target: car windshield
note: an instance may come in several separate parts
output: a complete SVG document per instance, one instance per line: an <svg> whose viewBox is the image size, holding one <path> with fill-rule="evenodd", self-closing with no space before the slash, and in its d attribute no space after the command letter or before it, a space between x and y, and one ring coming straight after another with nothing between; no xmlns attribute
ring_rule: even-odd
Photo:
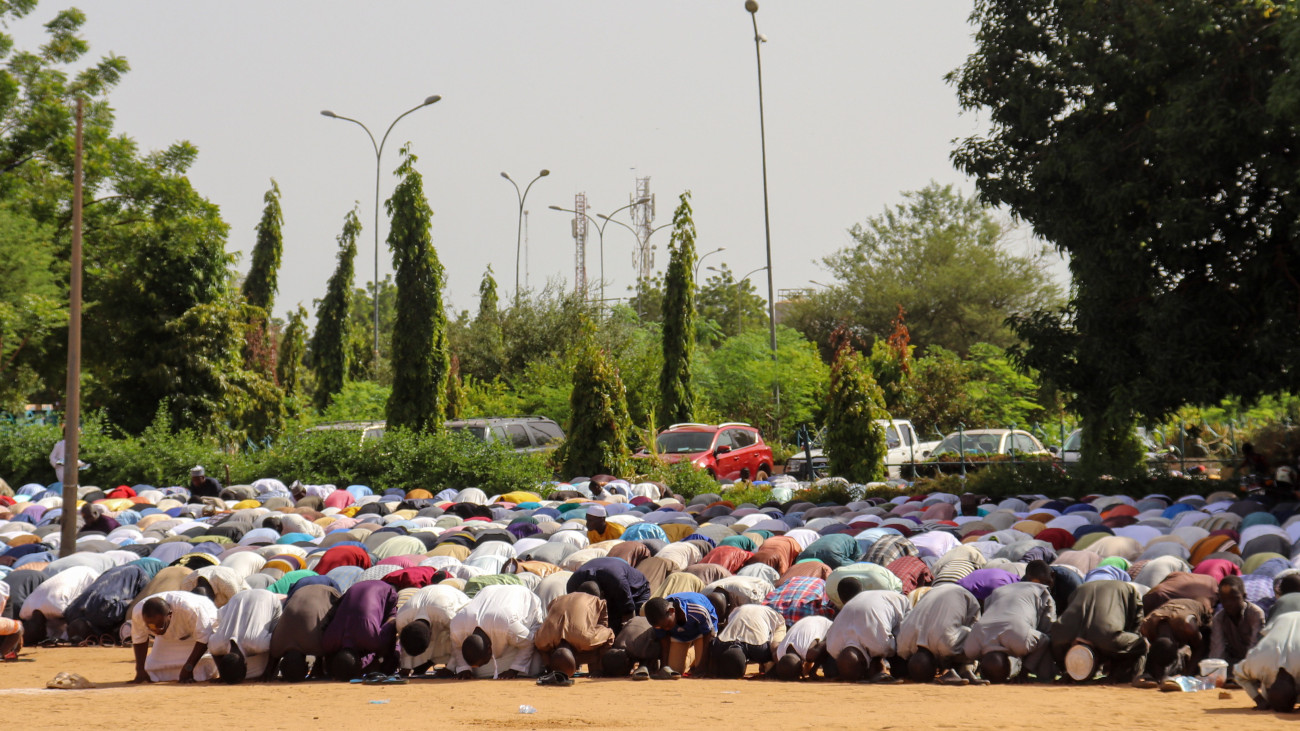
<svg viewBox="0 0 1300 731"><path fill-rule="evenodd" d="M1074 430L1067 438L1063 446L1063 451L1081 451L1081 442L1082 430Z"/></svg>
<svg viewBox="0 0 1300 731"><path fill-rule="evenodd" d="M660 453L667 454L692 453L706 451L710 448L714 436L714 432L666 432L657 436L657 447Z"/></svg>
<svg viewBox="0 0 1300 731"><path fill-rule="evenodd" d="M953 434L944 439L932 452L932 454L957 453L963 448L967 454L989 454L997 452L999 436L995 434L965 434L964 436Z"/></svg>

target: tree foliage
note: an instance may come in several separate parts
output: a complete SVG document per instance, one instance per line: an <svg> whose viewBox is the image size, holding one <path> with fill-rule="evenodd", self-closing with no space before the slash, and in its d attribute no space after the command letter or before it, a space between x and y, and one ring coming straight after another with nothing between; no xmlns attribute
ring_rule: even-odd
<svg viewBox="0 0 1300 731"><path fill-rule="evenodd" d="M450 368L446 318L442 298L444 271L432 244L430 230L432 214L423 191L422 177L415 168L416 158L407 145L401 149L402 161L395 174L401 180L385 205L391 220L388 244L392 252L397 285L396 314L392 341L393 391L387 407L387 420L391 426L419 431L436 431L441 429L445 413L447 381Z"/></svg>
<svg viewBox="0 0 1300 731"><path fill-rule="evenodd" d="M848 344L847 338L842 338L831 368L826 427L825 449L829 460L831 473L857 483L864 483L882 480L885 474L884 460L886 449L884 429L875 420L886 418L882 393L872 376L865 358Z"/></svg>
<svg viewBox="0 0 1300 731"><path fill-rule="evenodd" d="M606 474L617 475L624 474L629 466L629 422L624 384L610 354L596 342L593 329L588 325L583 328L586 344L582 347L575 367L570 395L570 417L566 430L567 438L560 448L557 459L565 476Z"/></svg>
<svg viewBox="0 0 1300 731"><path fill-rule="evenodd" d="M757 426L770 439L784 437L802 423L820 422L825 407L829 373L815 346L793 329L777 326L777 359L773 361L768 332L753 331L725 340L716 350L702 355L696 380L697 388L706 409L719 421L743 421ZM772 387L778 382L781 390L780 410L774 410Z"/></svg>
<svg viewBox="0 0 1300 731"><path fill-rule="evenodd" d="M252 251L250 271L244 281L242 291L247 302L270 316L278 289L278 273L282 256L283 242L282 234L283 218L280 200L281 194L276 181L272 178L271 186L264 195L264 207L262 216L256 228L256 241Z"/></svg>
<svg viewBox="0 0 1300 731"><path fill-rule="evenodd" d="M1269 2L1060 3L987 0L975 8L977 50L951 77L964 108L988 112L989 132L962 141L952 156L958 167L974 177L984 198L1007 207L1068 255L1075 286L1068 309L1023 316L1015 327L1029 345L1022 358L1071 393L1087 434L1082 462L1098 460L1097 469L1131 469L1133 416L1158 417L1185 402L1212 403L1227 395L1253 396L1295 387L1300 330L1300 250L1295 245L1295 222L1300 211L1294 161L1300 93L1294 70L1300 49L1300 26L1294 5Z"/></svg>
<svg viewBox="0 0 1300 731"><path fill-rule="evenodd" d="M357 241L361 226L355 207L346 216L341 234L337 238L339 249L337 256L338 263L327 284L325 297L317 302L317 324L310 343L311 358L317 381L312 403L319 412L325 410L336 395L342 390L349 373L349 325Z"/></svg>
<svg viewBox="0 0 1300 731"><path fill-rule="evenodd" d="M296 415L304 388L304 367L303 360L306 349L307 311L301 304L290 315L289 322L282 332L277 365L277 380L286 400L286 405L292 415Z"/></svg>
<svg viewBox="0 0 1300 731"><path fill-rule="evenodd" d="M669 246L670 258L665 281L662 340L663 362L659 381L660 401L658 411L659 424L690 422L694 419L694 392L692 386L691 368L696 336L696 319L694 271L696 263L695 230L690 203L690 191L681 194L679 206L674 213L672 237Z"/></svg>
<svg viewBox="0 0 1300 731"><path fill-rule="evenodd" d="M732 337L752 329L767 328L767 311L765 299L758 294L750 277L736 282L733 272L724 263L715 273L707 278L697 293L698 318L700 323L698 340L702 343L706 342L705 333L714 334L720 339Z"/></svg>
<svg viewBox="0 0 1300 731"><path fill-rule="evenodd" d="M1009 252L1008 229L976 197L967 197L954 187L932 183L921 190L903 193L904 202L849 229L856 243L824 259L835 285L793 303L790 322L829 352L832 332L842 327L863 343L889 337L899 306L907 311L911 339L922 351L935 344L963 354L976 342L987 342L1006 347L1016 341L1005 321L1008 316L1035 311L1059 303L1060 289L1048 276L1046 251L1021 256Z"/></svg>

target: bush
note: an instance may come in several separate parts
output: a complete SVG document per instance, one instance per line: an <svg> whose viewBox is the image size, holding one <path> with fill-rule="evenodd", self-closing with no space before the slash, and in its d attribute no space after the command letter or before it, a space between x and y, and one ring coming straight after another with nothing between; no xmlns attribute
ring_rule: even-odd
<svg viewBox="0 0 1300 731"><path fill-rule="evenodd" d="M688 500L700 494L717 493L720 489L719 484L707 471L686 460L682 460L673 464L666 464L655 459L637 459L634 466L645 471L633 479L636 481L662 482L674 493Z"/></svg>
<svg viewBox="0 0 1300 731"><path fill-rule="evenodd" d="M810 486L794 493L793 499L797 502L804 501L816 504L827 503L846 504L854 499L853 489L847 480L840 478L823 478Z"/></svg>
<svg viewBox="0 0 1300 731"><path fill-rule="evenodd" d="M770 490L755 485L743 488L728 490L720 494L722 498L737 507L748 502L758 507L772 500Z"/></svg>
<svg viewBox="0 0 1300 731"><path fill-rule="evenodd" d="M49 484L55 480L55 474L47 459L54 445L62 437L58 425L32 424L19 424L0 420L0 476L16 488L29 483Z"/></svg>

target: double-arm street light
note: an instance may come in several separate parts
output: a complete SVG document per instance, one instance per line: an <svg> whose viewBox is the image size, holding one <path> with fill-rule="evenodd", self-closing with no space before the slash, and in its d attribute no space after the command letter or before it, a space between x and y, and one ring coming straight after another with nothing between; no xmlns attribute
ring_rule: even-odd
<svg viewBox="0 0 1300 731"><path fill-rule="evenodd" d="M699 269L704 259L711 255L725 251L725 247L720 247L708 252L697 258L697 261L694 268L694 282L698 284ZM713 267L709 267L709 269L714 269Z"/></svg>
<svg viewBox="0 0 1300 731"><path fill-rule="evenodd" d="M433 95L428 97L421 103L398 116L389 126L380 142L376 143L374 136L366 125L355 119L336 114L329 110L320 111L322 116L351 122L361 127L366 133L371 141L376 157L374 229L374 270L373 349L374 365L377 373L379 361L379 237L378 227L380 186L382 152L387 139L393 128L402 118L418 110L431 105L441 100L441 95Z"/></svg>
<svg viewBox="0 0 1300 731"><path fill-rule="evenodd" d="M533 184L541 178L550 175L549 169L542 169L536 177L520 192L520 188L507 172L500 172L501 177L510 182L516 191L518 203L517 246L516 253L515 288L515 298L518 302L520 291L519 280L522 234L522 224L526 197Z"/></svg>
<svg viewBox="0 0 1300 731"><path fill-rule="evenodd" d="M582 211L581 215L585 216L596 228L598 234L600 254L600 282L602 308L605 300L605 279L603 245L603 232L609 221L611 216L636 205L648 202L649 198L643 198L616 209L607 215L599 214L600 218L604 219L604 223L599 223L589 214ZM578 211L557 206L552 204L548 209L579 215Z"/></svg>
<svg viewBox="0 0 1300 731"><path fill-rule="evenodd" d="M767 173L761 61L761 44L767 39L758 31L756 17L759 6L757 0L746 0L744 7L751 15L756 53L758 88L760 134L763 186L765 235L766 239L766 257L768 277L770 345L774 362L777 360L776 316L773 277ZM773 383L776 412L778 416L778 426L780 407L780 387L778 380Z"/></svg>

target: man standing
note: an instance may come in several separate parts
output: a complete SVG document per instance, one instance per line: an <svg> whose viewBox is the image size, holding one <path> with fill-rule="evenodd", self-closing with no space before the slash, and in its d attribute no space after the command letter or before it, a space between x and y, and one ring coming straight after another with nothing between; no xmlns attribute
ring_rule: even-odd
<svg viewBox="0 0 1300 731"><path fill-rule="evenodd" d="M1034 560L1027 565L1024 581L996 588L985 601L983 614L975 621L965 642L965 651L968 657L978 660L981 675L990 682L999 683L1016 678L1027 680L1031 673L1039 683L1054 681L1056 672L1050 651L1049 631L1056 618L1055 603L1051 594L1055 575L1044 561Z"/></svg>
<svg viewBox="0 0 1300 731"><path fill-rule="evenodd" d="M452 652L451 670L464 680L476 676L505 679L535 675L538 669L534 641L536 633L544 618L540 600L530 589L520 585L503 584L485 586L451 621L450 629Z"/></svg>
<svg viewBox="0 0 1300 731"><path fill-rule="evenodd" d="M216 627L218 612L212 600L188 592L168 591L150 597L133 608L132 631L136 673L132 683L142 683L178 680L182 683L207 680L215 675L215 665L211 657L206 656L210 639ZM153 640L152 652L148 647L151 636Z"/></svg>

